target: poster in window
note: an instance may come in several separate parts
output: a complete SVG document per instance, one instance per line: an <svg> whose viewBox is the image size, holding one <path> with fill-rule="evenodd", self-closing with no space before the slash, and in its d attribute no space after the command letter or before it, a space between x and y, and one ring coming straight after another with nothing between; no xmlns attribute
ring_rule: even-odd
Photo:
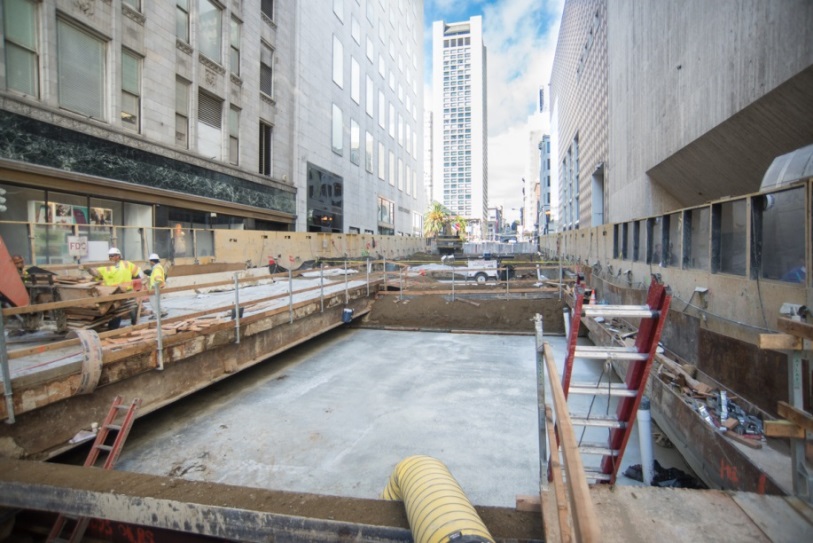
<svg viewBox="0 0 813 543"><path fill-rule="evenodd" d="M55 215L55 207L53 203L38 202L34 202L35 215L34 222L39 223L52 223Z"/></svg>
<svg viewBox="0 0 813 543"><path fill-rule="evenodd" d="M90 210L90 225L108 225L112 224L112 209L96 207L92 207Z"/></svg>

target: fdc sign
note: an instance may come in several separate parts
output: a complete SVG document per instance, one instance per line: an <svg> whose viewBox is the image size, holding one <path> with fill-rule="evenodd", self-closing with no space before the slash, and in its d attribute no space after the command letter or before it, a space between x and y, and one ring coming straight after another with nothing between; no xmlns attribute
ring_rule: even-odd
<svg viewBox="0 0 813 543"><path fill-rule="evenodd" d="M88 252L88 238L84 236L68 236L67 239L68 243L69 255L73 257L82 257L87 256Z"/></svg>

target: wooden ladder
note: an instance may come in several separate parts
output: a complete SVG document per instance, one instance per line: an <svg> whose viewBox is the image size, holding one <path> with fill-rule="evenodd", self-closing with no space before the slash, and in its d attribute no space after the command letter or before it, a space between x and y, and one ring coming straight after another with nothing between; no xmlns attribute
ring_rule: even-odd
<svg viewBox="0 0 813 543"><path fill-rule="evenodd" d="M585 298L589 299L591 292L578 285L575 295L574 309L569 333L567 354L562 375L562 387L569 404L572 396L592 396L588 413L570 413L572 424L583 428L582 436L589 427L608 429L608 436L606 442L592 443L579 443L579 451L581 455L601 456L600 467L596 469L585 468L587 478L597 482L614 484L645 388L671 302L671 293L667 287L653 279L648 291L645 305L596 305L585 303ZM634 346L577 346L577 339L582 317L640 319ZM575 359L604 364L598 382L582 383L571 383ZM627 367L624 382L611 383L612 366L613 361L627 361ZM605 396L608 403L608 412L605 416L593 415L594 400L600 396ZM611 398L618 398L615 415L609 414L609 402Z"/></svg>
<svg viewBox="0 0 813 543"><path fill-rule="evenodd" d="M102 469L108 470L112 469L117 461L135 419L135 415L141 404L141 399L136 398L128 405L123 404L122 396L116 396L105 419L99 428L95 439L84 464L85 467L95 467L101 456L105 455ZM57 518L47 538L47 543L58 542L64 542L77 543L81 540L91 519L87 517L71 517L60 514ZM70 527L70 535L66 538L62 537L62 532L66 527ZM108 444L108 438L114 435L112 443Z"/></svg>

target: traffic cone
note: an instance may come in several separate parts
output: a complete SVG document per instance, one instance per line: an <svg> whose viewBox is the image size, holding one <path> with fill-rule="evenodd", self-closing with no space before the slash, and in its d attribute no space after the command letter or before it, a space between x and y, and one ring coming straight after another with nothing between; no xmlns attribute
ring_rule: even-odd
<svg viewBox="0 0 813 543"><path fill-rule="evenodd" d="M596 301L595 290L591 290L591 296L590 294L589 304L591 305L595 305L596 303Z"/></svg>

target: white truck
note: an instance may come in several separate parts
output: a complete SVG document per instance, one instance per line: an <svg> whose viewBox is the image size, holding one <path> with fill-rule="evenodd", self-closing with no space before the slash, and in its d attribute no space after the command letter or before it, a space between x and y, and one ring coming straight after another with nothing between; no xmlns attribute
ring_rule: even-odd
<svg viewBox="0 0 813 543"><path fill-rule="evenodd" d="M479 284L484 284L489 280L505 280L514 276L514 271L513 266L503 264L500 259L482 258L484 259L468 259L467 264L468 270L466 270L465 275L467 281L471 279L475 280Z"/></svg>

